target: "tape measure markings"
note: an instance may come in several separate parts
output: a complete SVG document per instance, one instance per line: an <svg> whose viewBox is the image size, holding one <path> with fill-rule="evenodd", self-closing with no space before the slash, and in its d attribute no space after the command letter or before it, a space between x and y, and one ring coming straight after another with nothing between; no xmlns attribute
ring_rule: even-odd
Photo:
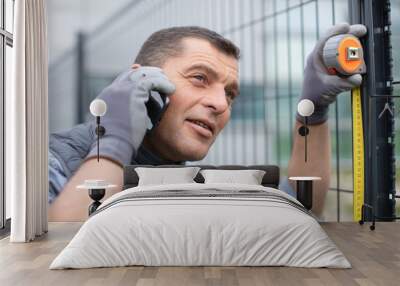
<svg viewBox="0 0 400 286"><path fill-rule="evenodd" d="M353 192L354 190L353 199L353 220L357 221L361 220L361 212L362 206L364 202L364 159L364 142L363 133L362 114L361 97L361 93L360 88L356 88L352 90L352 120L353 124L352 128L353 136Z"/></svg>

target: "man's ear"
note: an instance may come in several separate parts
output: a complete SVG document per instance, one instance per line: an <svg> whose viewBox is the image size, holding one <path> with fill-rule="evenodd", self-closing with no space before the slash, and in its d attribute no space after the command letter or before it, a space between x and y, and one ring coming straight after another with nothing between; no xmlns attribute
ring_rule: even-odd
<svg viewBox="0 0 400 286"><path fill-rule="evenodd" d="M140 67L141 67L141 65L136 63L135 63L134 64L133 63L131 67L132 69L136 69Z"/></svg>

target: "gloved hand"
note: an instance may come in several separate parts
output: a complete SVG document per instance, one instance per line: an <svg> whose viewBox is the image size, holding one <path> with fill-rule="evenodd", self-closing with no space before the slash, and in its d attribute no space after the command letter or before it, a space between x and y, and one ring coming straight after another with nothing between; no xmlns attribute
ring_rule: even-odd
<svg viewBox="0 0 400 286"><path fill-rule="evenodd" d="M107 105L107 112L101 119L101 124L106 130L105 135L100 138L100 155L108 158L122 165L129 164L141 144L149 125L151 125L146 105L151 95L153 107L160 105L160 109L166 100L161 98L160 93L166 95L173 93L175 88L160 68L146 66L140 67L123 72L107 87L101 92L97 98L103 99ZM95 133L96 124L94 118L89 122L78 125L67 131L51 134L49 143L51 151L63 166L67 177L70 177L77 169L84 158L97 157L97 137ZM153 110L150 113L154 116L159 114Z"/></svg>
<svg viewBox="0 0 400 286"><path fill-rule="evenodd" d="M314 103L315 109L313 114L308 119L308 124L312 125L322 123L326 121L328 117L328 109L329 105L336 100L336 96L340 93L351 89L361 85L362 79L361 75L357 74L347 77L340 77L336 75L330 75L327 70L323 62L323 49L326 42L330 37L341 34L351 34L357 37L362 37L368 32L365 26L360 24L352 25L345 23L341 23L330 28L325 35L317 43L310 55L308 56L304 76L302 94L300 100L305 99L309 99ZM298 112L296 116L298 121L303 121L303 118Z"/></svg>
<svg viewBox="0 0 400 286"><path fill-rule="evenodd" d="M105 136L101 138L100 147L100 155L107 156L124 164L129 164L133 154L140 146L149 125L149 121L147 109L145 105L148 100L150 95L159 98L158 102L163 105L163 100L160 99L160 94L169 94L175 91L175 87L168 79L161 69L156 67L148 67L144 66L133 69L120 75L111 85L101 92L98 98L103 99L107 104L107 112L102 118L102 125L106 128L106 132ZM97 142L93 142L92 149L87 156L91 156L97 153Z"/></svg>

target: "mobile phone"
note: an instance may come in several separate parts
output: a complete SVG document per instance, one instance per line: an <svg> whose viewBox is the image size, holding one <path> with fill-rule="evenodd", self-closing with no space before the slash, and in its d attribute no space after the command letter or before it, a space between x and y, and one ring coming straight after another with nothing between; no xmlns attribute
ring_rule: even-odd
<svg viewBox="0 0 400 286"><path fill-rule="evenodd" d="M159 123L163 115L169 104L169 98L167 95L160 93L156 91L150 91L149 99L146 103L147 112L152 124L150 130L154 129Z"/></svg>

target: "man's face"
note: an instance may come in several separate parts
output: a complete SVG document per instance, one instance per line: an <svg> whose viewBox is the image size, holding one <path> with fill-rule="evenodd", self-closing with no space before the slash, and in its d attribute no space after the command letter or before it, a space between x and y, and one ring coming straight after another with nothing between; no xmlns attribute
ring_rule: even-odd
<svg viewBox="0 0 400 286"><path fill-rule="evenodd" d="M228 56L218 50L205 40L193 38L187 38L182 41L184 52L180 56L168 59L162 68L167 77L176 85L176 91L170 95L170 102L159 124L150 135L145 136L144 144L164 159L175 161L188 161L200 160L205 157L210 147L219 133L223 129L230 117L232 100L238 95L238 62L234 57Z"/></svg>

